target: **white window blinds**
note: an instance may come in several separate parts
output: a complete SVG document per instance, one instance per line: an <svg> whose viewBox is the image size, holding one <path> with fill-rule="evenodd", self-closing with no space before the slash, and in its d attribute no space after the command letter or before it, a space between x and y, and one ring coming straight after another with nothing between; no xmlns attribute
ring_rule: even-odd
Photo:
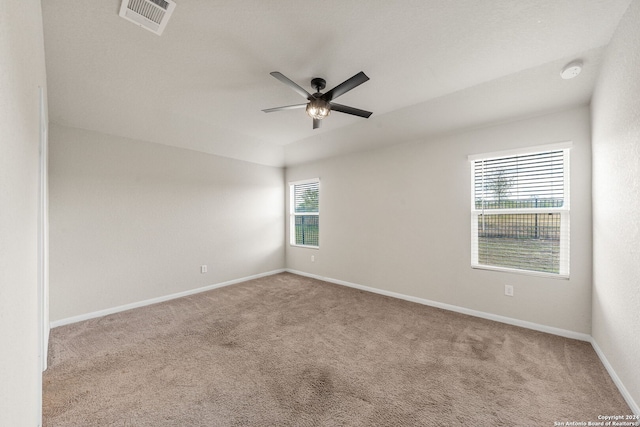
<svg viewBox="0 0 640 427"><path fill-rule="evenodd" d="M498 156L473 156L472 163L472 267L519 270L569 277L569 148L563 148Z"/></svg>

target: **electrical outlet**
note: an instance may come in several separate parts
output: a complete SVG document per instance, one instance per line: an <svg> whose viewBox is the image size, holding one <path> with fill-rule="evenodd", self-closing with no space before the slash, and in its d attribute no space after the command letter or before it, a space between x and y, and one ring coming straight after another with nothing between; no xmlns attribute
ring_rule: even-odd
<svg viewBox="0 0 640 427"><path fill-rule="evenodd" d="M510 296L513 297L514 295L514 289L512 285L505 285L505 291L504 291L506 296Z"/></svg>
<svg viewBox="0 0 640 427"><path fill-rule="evenodd" d="M202 274L207 273L207 265L201 265L201 272Z"/></svg>
<svg viewBox="0 0 640 427"><path fill-rule="evenodd" d="M313 255L311 255L311 262L315 262L315 256Z"/></svg>

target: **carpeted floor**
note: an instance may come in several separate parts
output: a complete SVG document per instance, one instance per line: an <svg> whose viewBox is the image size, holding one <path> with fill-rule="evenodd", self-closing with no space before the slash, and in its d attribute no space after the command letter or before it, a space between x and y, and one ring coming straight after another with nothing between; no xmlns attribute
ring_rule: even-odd
<svg viewBox="0 0 640 427"><path fill-rule="evenodd" d="M290 274L283 273L151 306L61 327L51 330L50 365L44 376L44 426L453 426L554 426L554 422L597 421L599 415L632 414L590 344L415 304Z"/></svg>

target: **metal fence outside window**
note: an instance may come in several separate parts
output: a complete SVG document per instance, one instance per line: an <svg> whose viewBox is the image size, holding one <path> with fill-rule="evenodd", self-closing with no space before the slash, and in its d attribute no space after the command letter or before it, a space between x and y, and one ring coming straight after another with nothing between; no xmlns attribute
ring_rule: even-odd
<svg viewBox="0 0 640 427"><path fill-rule="evenodd" d="M512 214L482 215L478 216L478 260L479 264L516 268L527 268L531 270L558 273L560 266L560 247L561 215L557 213L544 213L540 214Z"/></svg>
<svg viewBox="0 0 640 427"><path fill-rule="evenodd" d="M319 216L315 215L299 215L295 217L295 241L297 245L319 246Z"/></svg>

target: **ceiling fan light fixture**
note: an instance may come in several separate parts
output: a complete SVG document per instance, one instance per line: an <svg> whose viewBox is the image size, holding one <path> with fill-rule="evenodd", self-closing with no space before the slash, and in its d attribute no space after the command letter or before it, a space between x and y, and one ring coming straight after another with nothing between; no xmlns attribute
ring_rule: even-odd
<svg viewBox="0 0 640 427"><path fill-rule="evenodd" d="M306 108L306 112L311 118L320 120L325 118L330 114L331 108L329 102L326 101L320 98L315 98L309 102Z"/></svg>

